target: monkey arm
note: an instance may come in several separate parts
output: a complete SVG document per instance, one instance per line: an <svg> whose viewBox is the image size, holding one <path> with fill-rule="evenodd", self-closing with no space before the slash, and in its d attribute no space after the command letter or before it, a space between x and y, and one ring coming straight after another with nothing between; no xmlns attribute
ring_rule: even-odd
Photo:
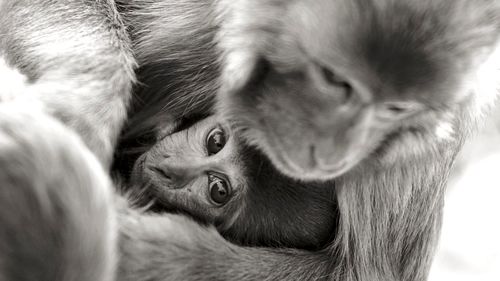
<svg viewBox="0 0 500 281"><path fill-rule="evenodd" d="M229 243L221 237L213 227L202 227L186 217L174 215L144 215L132 210L120 213L120 250L121 258L118 271L117 280L156 280L160 281L175 280L318 280L331 278L332 267L335 261L325 252L312 253L307 251L250 247L242 247Z"/></svg>
<svg viewBox="0 0 500 281"><path fill-rule="evenodd" d="M0 53L8 64L18 69L28 77L30 83L37 84L37 91L31 94L45 104L47 112L57 118L80 134L86 144L97 156L105 166L109 165L119 131L126 116L126 109L129 101L131 86L134 79L133 69L135 64L130 48L127 34L116 9L114 1L90 1L6 0L0 2Z"/></svg>

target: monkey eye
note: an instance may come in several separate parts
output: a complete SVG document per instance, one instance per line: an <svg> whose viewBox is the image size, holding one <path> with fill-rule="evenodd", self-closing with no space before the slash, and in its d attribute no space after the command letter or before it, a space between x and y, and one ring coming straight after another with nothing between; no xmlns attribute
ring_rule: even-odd
<svg viewBox="0 0 500 281"><path fill-rule="evenodd" d="M387 102L383 103L382 107L378 114L380 118L395 119L400 119L408 117L415 114L423 109L422 103L414 102L408 102Z"/></svg>
<svg viewBox="0 0 500 281"><path fill-rule="evenodd" d="M230 197L230 189L229 185L227 181L221 177L217 176L218 175L209 174L208 179L209 189L211 200L217 204L221 205L226 203L229 201Z"/></svg>
<svg viewBox="0 0 500 281"><path fill-rule="evenodd" d="M209 156L212 155L216 154L221 150L222 150L226 143L226 136L223 130L219 127L212 129L209 133L206 139L206 146L207 152Z"/></svg>

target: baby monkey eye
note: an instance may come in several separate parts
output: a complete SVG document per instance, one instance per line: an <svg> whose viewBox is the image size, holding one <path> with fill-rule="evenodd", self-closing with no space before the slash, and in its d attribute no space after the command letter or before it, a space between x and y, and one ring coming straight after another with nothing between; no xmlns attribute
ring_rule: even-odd
<svg viewBox="0 0 500 281"><path fill-rule="evenodd" d="M224 204L228 202L230 198L230 190L229 185L226 180L215 175L209 175L209 186L210 196L212 201L218 204Z"/></svg>
<svg viewBox="0 0 500 281"><path fill-rule="evenodd" d="M217 154L220 150L222 150L226 143L226 136L223 130L219 127L212 129L209 133L206 140L206 146L209 157L211 155Z"/></svg>

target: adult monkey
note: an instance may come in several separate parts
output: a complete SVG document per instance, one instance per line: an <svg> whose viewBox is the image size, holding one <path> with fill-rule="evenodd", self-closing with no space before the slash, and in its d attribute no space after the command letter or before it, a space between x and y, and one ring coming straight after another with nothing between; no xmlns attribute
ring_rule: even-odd
<svg viewBox="0 0 500 281"><path fill-rule="evenodd" d="M150 217L131 212L122 216L122 260L118 280L241 279L256 279L409 280L425 280L439 226L444 178L461 143L464 129L474 125L474 118L479 116L485 93L469 95L471 78L488 66L483 64L499 42L499 4L494 1L382 1L375 3L336 1L270 1L219 1L211 3L179 2L176 12L185 11L185 24L163 34L186 35L189 26L199 32L195 24L219 15L221 29L219 42L225 52L220 100L222 111L228 110L237 128L266 151L284 172L305 171L304 178L326 178L336 176L340 225L333 244L325 251L315 253L287 250L243 248L228 244L213 231L170 217ZM46 55L29 49L55 41L22 44L29 50L4 47L19 36L29 38L39 30L73 35L74 24L54 31L54 25L74 23L98 28L70 38L69 42L80 44L79 35L105 34L121 25L110 5L99 6L89 2L65 2L52 10L57 4L36 1L32 3L6 1L1 8L22 8L9 10L7 20L25 21L24 12L59 15L51 24L33 27L22 23L23 33L7 24L2 33L11 37L1 42L9 61L21 68L35 81L45 73L36 62ZM139 64L147 70L148 60L141 61L141 54L148 53L152 60L164 52L160 31L177 21L168 21L166 6L173 8L172 3L142 1L133 9L122 3L125 20L138 31L133 38ZM381 105L382 118L386 118L385 126L373 128L369 116L375 116L373 104ZM92 136L71 121L80 121L79 116L60 114L62 120L92 140ZM446 130L439 130L441 139L435 141L436 123L442 124L441 129L454 129L455 137L446 138ZM347 147L345 156L334 150L330 153L327 144ZM111 69L127 70L134 64L128 59ZM298 124L305 136L295 135L288 124ZM92 72L90 67L69 71L83 76ZM63 11L70 11L83 17L60 17ZM117 39L122 47L111 49L121 55L127 44ZM289 147L300 147L299 153L288 155ZM167 53L169 57L182 61L180 53ZM340 46L317 44L319 40L329 43L341 42ZM188 104L192 97L188 95L179 104ZM157 86L160 82L153 79L146 84ZM283 150L276 144L285 137ZM182 37L166 37L184 43ZM153 66L152 71L161 69L162 63ZM154 258L155 262L145 262L145 257ZM356 149L348 146L355 139ZM316 151L327 157L318 159ZM427 109L418 114L421 104ZM218 25L208 25L214 32ZM95 110L98 116L107 111ZM138 40L140 34L149 40ZM88 58L88 53L82 51L83 58ZM275 122L284 115L283 123ZM446 123L437 122L446 116ZM109 92L97 92L108 97ZM311 145L311 138L319 142ZM96 19L103 25L94 25ZM336 133L328 134L331 127Z"/></svg>

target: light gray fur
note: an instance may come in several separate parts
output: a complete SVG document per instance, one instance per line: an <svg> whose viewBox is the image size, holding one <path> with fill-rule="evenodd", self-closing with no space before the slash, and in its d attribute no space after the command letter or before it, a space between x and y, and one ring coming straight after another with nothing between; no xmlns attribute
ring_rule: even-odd
<svg viewBox="0 0 500 281"><path fill-rule="evenodd" d="M70 131L58 121L26 103L4 102L0 104L0 203L0 280L25 281L55 280L67 281L114 280L117 252L116 238L117 232L115 212L113 208L111 182L94 155L88 150L77 135Z"/></svg>
<svg viewBox="0 0 500 281"><path fill-rule="evenodd" d="M109 165L119 131L125 119L132 84L134 80L133 68L135 64L130 47L129 39L113 1L46 1L11 0L0 3L0 55L12 66L18 69L28 77L30 83L46 84L45 88L39 87L38 97L46 106L47 111L58 118L81 135L85 142L105 165Z"/></svg>

